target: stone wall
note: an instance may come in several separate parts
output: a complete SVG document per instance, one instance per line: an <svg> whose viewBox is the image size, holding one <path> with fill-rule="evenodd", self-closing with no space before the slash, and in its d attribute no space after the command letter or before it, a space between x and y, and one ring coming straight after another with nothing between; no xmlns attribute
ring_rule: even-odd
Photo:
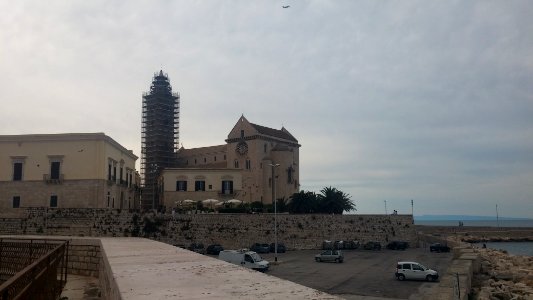
<svg viewBox="0 0 533 300"><path fill-rule="evenodd" d="M169 214L142 213L126 210L96 209L64 209L34 208L20 211L18 216L10 215L9 217L0 215L0 234L23 234L110 237L142 236L175 245L187 246L193 242L201 242L206 246L212 243L221 243L226 249L248 247L255 242L268 243L274 242L274 214L177 214L173 216ZM316 249L321 247L323 240L358 240L362 242L376 240L384 244L392 240L406 240L413 246L418 245L411 215L300 215L278 214L278 241L285 243L289 249Z"/></svg>
<svg viewBox="0 0 533 300"><path fill-rule="evenodd" d="M101 262L100 244L98 240L92 239L72 239L69 243L68 257L67 270L68 274L79 275L94 277L98 277L99 273L99 266Z"/></svg>

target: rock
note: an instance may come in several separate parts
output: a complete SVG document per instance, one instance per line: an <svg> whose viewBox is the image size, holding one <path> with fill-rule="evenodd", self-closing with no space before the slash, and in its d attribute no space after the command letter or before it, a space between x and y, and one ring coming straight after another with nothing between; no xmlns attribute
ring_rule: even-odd
<svg viewBox="0 0 533 300"><path fill-rule="evenodd" d="M493 297L495 297L495 299L506 300L511 300L513 297L511 293L510 292L500 291L496 291L498 292L494 292L490 295Z"/></svg>
<svg viewBox="0 0 533 300"><path fill-rule="evenodd" d="M498 280L504 280L508 281L513 280L513 274L511 273L498 273L496 274L495 274L494 278Z"/></svg>

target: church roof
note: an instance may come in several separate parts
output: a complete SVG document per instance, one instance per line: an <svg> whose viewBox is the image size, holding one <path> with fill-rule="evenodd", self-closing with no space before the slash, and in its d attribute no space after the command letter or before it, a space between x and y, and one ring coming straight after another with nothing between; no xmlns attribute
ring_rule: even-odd
<svg viewBox="0 0 533 300"><path fill-rule="evenodd" d="M275 129L255 124L251 123L250 124L261 134L270 136L287 140L293 141L297 143L298 142L296 138L289 133L283 126L281 130L279 130Z"/></svg>

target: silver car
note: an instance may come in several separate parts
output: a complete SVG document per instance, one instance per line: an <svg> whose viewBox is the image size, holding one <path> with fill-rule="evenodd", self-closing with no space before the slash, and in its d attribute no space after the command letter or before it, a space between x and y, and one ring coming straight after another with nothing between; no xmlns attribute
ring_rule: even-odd
<svg viewBox="0 0 533 300"><path fill-rule="evenodd" d="M434 270L428 268L423 265L416 262L402 261L404 262L398 262L397 265L395 275L398 280L402 281L406 279L436 281L438 280L439 276L438 272Z"/></svg>
<svg viewBox="0 0 533 300"><path fill-rule="evenodd" d="M339 250L326 250L321 253L316 255L315 256L315 261L319 262L326 261L333 261L338 263L342 263L344 259L342 252Z"/></svg>

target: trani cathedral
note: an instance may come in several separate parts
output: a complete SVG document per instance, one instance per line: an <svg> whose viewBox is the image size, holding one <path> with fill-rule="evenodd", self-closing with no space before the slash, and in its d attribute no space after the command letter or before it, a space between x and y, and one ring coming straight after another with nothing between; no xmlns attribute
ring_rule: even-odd
<svg viewBox="0 0 533 300"><path fill-rule="evenodd" d="M249 122L243 115L239 117L236 123L229 132L224 144L191 149L179 148L180 95L173 91L167 74L160 71L154 75L149 92L143 93L142 110L142 119L141 172L143 187L141 199L143 208L175 207L185 201L200 201L212 199L222 202L233 199L249 202L261 201L264 205L273 203L274 195L276 199L287 198L299 191L299 142L284 126L278 130Z"/></svg>

